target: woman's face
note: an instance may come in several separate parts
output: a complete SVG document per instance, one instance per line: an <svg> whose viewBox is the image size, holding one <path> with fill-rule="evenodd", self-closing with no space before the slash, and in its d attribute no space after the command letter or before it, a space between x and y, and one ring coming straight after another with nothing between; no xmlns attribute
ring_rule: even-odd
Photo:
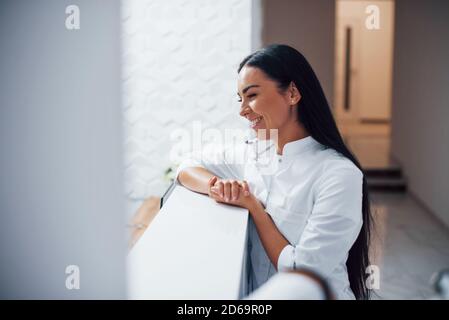
<svg viewBox="0 0 449 320"><path fill-rule="evenodd" d="M241 104L240 115L250 121L250 126L259 134L262 130L262 135L267 135L266 138L269 139L269 135L270 129L280 129L287 123L292 120L292 102L294 102L291 95L291 90L287 89L285 93L281 92L277 85L273 80L269 79L263 71L256 67L246 66L241 69L238 78L238 94Z"/></svg>

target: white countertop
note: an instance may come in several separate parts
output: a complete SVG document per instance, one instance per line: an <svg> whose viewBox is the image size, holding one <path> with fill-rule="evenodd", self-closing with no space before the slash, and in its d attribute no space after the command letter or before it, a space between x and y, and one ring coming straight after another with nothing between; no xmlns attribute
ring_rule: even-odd
<svg viewBox="0 0 449 320"><path fill-rule="evenodd" d="M244 209L217 203L208 197L191 191L181 186L176 186L168 200L128 256L128 298L133 299L238 299L244 294L246 279L246 250L248 211Z"/></svg>

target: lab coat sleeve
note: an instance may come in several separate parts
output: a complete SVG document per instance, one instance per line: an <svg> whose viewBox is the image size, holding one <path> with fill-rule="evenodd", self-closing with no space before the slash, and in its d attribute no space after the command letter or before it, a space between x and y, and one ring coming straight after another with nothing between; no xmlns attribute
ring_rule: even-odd
<svg viewBox="0 0 449 320"><path fill-rule="evenodd" d="M318 282L307 275L290 272L281 272L283 273L278 273L269 279L268 281L244 298L246 300L322 300L326 299L324 290Z"/></svg>
<svg viewBox="0 0 449 320"><path fill-rule="evenodd" d="M284 271L301 267L306 267L326 277L336 268L341 261L346 261L349 250L357 238L362 226L362 191L363 175L361 171L351 163L325 170L323 174L317 182L315 203L306 225L298 243L288 245L282 250L278 260L278 271Z"/></svg>
<svg viewBox="0 0 449 320"><path fill-rule="evenodd" d="M242 180L244 175L245 152L246 152L244 145L230 145L216 146L210 145L205 147L200 151L196 151L188 153L178 167L176 173L175 180L178 184L178 176L181 171L189 167L200 167L204 168L220 178L227 179L233 179Z"/></svg>

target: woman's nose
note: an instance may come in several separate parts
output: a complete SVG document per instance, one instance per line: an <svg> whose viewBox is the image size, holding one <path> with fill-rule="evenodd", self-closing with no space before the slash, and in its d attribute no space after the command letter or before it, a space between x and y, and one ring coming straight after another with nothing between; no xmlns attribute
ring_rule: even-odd
<svg viewBox="0 0 449 320"><path fill-rule="evenodd" d="M245 115L246 115L250 112L250 108L246 105L247 106L241 106L240 113L239 111L240 116L245 117Z"/></svg>

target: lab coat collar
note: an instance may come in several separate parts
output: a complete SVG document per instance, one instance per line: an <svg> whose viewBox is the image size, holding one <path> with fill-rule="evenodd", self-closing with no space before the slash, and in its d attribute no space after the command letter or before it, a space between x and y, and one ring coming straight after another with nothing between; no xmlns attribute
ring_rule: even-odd
<svg viewBox="0 0 449 320"><path fill-rule="evenodd" d="M315 149L320 147L320 143L315 140L312 136L307 136L307 137L297 140L286 143L283 148L283 154L278 156L282 157L295 156L311 149Z"/></svg>

